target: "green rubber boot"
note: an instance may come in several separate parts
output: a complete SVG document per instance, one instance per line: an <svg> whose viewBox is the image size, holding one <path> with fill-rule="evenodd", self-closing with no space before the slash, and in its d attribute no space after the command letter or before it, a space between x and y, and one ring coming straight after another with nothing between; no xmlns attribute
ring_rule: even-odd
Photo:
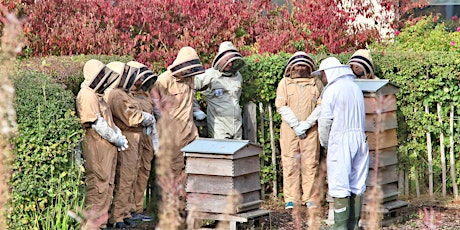
<svg viewBox="0 0 460 230"><path fill-rule="evenodd" d="M349 208L350 204L350 197L346 197L344 198L334 198L334 224L332 227L333 230L348 230L347 226L349 221L349 216L350 212Z"/></svg>
<svg viewBox="0 0 460 230"><path fill-rule="evenodd" d="M350 217L348 221L348 229L359 230L359 223L362 206L362 197L361 195L357 195L352 193L350 197L350 211L349 215Z"/></svg>

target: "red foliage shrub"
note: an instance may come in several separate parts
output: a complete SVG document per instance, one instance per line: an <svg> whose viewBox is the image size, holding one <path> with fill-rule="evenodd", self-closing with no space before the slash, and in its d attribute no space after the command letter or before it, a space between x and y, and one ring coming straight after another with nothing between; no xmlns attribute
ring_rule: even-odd
<svg viewBox="0 0 460 230"><path fill-rule="evenodd" d="M25 55L35 56L89 54L126 55L132 56L138 61L160 69L171 63L182 46L191 46L196 49L204 63L209 63L215 55L219 43L225 40L231 40L246 55L265 52L276 53L280 51L291 52L302 50L312 53L322 52L337 53L345 52L364 47L366 43L380 39L375 29L359 26L353 23L358 15L368 18L372 17L376 10L368 0L350 0L349 4L340 6L342 1L334 0L310 0L286 1L287 4L280 6L274 4L269 0L145 0L141 1L129 0L88 0L84 1L64 0L40 0L36 1L26 0L2 0L3 5L13 6L28 18L24 28L27 38L27 47ZM396 3L410 1L385 0L380 2L383 10L397 10Z"/></svg>

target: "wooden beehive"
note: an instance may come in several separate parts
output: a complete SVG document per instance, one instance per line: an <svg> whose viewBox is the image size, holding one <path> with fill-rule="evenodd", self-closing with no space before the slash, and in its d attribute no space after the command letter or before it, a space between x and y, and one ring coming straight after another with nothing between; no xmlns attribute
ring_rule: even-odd
<svg viewBox="0 0 460 230"><path fill-rule="evenodd" d="M398 142L396 128L397 130L397 118L396 113L397 107L395 94L399 91L399 87L385 79L356 79L355 81L361 89L364 95L366 110L366 120L365 129L370 150L369 173L366 182L367 187L364 204L370 199L376 199L368 195L375 185L375 177L383 193L383 210L384 214L391 213L403 207L407 206L407 202L398 200L398 186L397 163L398 165L397 146Z"/></svg>
<svg viewBox="0 0 460 230"><path fill-rule="evenodd" d="M259 155L263 150L261 146L252 143L246 140L221 140L206 138L199 138L183 148L182 151L185 155L187 180L186 186L187 198L187 209L200 212L234 214L256 209L258 210L262 201L260 193L261 188L260 181L260 162ZM232 199L229 195L234 191L238 193L237 199Z"/></svg>

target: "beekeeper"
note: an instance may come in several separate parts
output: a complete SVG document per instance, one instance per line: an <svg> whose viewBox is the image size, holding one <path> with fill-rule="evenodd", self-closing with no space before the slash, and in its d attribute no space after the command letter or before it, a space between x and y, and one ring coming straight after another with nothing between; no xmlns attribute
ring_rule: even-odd
<svg viewBox="0 0 460 230"><path fill-rule="evenodd" d="M361 79L379 79L375 76L374 72L374 68L371 55L370 50L363 49L359 49L353 54L347 64L348 65L350 66L356 78Z"/></svg>
<svg viewBox="0 0 460 230"><path fill-rule="evenodd" d="M358 229L359 222L362 204L362 196L366 189L366 180L368 173L369 150L365 134L365 111L364 98L361 90L354 82L354 75L351 69L348 65L342 65L338 59L334 57L329 57L322 61L319 68L316 72L321 73L323 81L327 83L322 94L322 109L320 117L318 120L318 128L321 145L328 149L327 154L327 170L329 194L334 200L334 229Z"/></svg>
<svg viewBox="0 0 460 230"><path fill-rule="evenodd" d="M207 69L205 73L195 77L195 89L201 92L207 104L207 120L208 132L212 138L221 139L242 139L242 122L241 109L239 104L242 88L242 77L239 71L245 63L241 55L233 44L229 40L220 44L219 50L212 63L212 68ZM200 111L195 109L194 113L200 115Z"/></svg>
<svg viewBox="0 0 460 230"><path fill-rule="evenodd" d="M283 171L283 190L285 202L285 208L290 209L294 207L295 203L305 205L308 207L316 207L316 203L313 199L313 186L319 161L320 151L316 122L319 116L321 109L321 103L320 96L323 86L321 80L311 74L315 69L315 65L313 59L304 52L296 52L288 61L285 69L284 76L278 84L277 93L275 104L278 112L282 118L282 122L280 130L280 138L281 156Z"/></svg>
<svg viewBox="0 0 460 230"><path fill-rule="evenodd" d="M137 173L137 177L135 180L133 192L131 200L132 205L130 211L133 220L149 221L153 218L144 214L144 196L151 170L151 163L154 156L154 152L158 151L158 134L156 130L156 119L151 126L144 127L144 131L140 138L138 166ZM153 84L157 79L157 74L153 73L148 67L141 63L134 61L130 61L126 65L139 69L138 73L134 81L134 84L131 91L135 99L139 104L142 111L149 113L153 113L153 103L150 97L150 93L149 92ZM155 145L153 142L155 139Z"/></svg>
<svg viewBox="0 0 460 230"><path fill-rule="evenodd" d="M184 173L185 166L184 157L181 149L198 137L198 132L193 119L193 112L194 76L198 74L204 73L204 69L195 50L191 47L182 47L173 63L167 67L167 70L159 76L151 91L152 98L155 104L156 109L160 112L158 120L159 146L159 153L156 155L162 157L162 164L169 166L176 178Z"/></svg>
<svg viewBox="0 0 460 230"><path fill-rule="evenodd" d="M130 148L119 152L117 160L117 169L113 202L111 209L111 215L109 222L115 224L115 228L123 228L135 226L137 224L132 220L131 211L130 198L133 193L133 187L138 174L137 167L140 151L143 147L143 143L141 143L141 138L146 127L150 127L155 122L155 118L151 113L143 111L141 105L131 93L131 89L134 85L139 69L125 64L121 62L112 62L106 65L115 72L120 73L120 79L111 86L106 94L108 99L108 103L112 111L115 124L120 128L130 143Z"/></svg>
<svg viewBox="0 0 460 230"><path fill-rule="evenodd" d="M117 154L117 148L120 150L128 148L128 142L126 138L115 125L112 118L112 112L103 97L104 90L111 84L116 81L119 75L111 70L98 60L91 59L84 64L83 71L84 79L79 92L76 98L76 103L77 111L81 121L82 126L85 132L82 148L82 154L85 161L84 165L85 169L86 187L85 206L95 212L104 215L104 210L106 215L110 205L114 186L114 182ZM100 228L107 227L105 222Z"/></svg>

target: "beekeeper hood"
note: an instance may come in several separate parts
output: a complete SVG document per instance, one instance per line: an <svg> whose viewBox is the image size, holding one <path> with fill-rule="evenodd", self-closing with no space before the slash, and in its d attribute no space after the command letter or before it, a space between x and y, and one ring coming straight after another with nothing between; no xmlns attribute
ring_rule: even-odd
<svg viewBox="0 0 460 230"><path fill-rule="evenodd" d="M80 87L87 87L91 89L100 94L104 93L104 90L112 84L119 78L119 74L114 72L99 60L91 59L84 64L83 70L84 80Z"/></svg>
<svg viewBox="0 0 460 230"><path fill-rule="evenodd" d="M191 47L184 47L180 49L180 50L176 58L172 64L168 68L171 72L174 77L179 78L185 78L204 73L204 69L195 50Z"/></svg>
<svg viewBox="0 0 460 230"><path fill-rule="evenodd" d="M158 75L152 71L145 65L136 61L131 61L126 64L137 69L138 69L138 73L134 81L134 85L132 89L132 90L136 91L140 89L144 91L148 91L151 86L155 83L158 77Z"/></svg>
<svg viewBox="0 0 460 230"><path fill-rule="evenodd" d="M108 64L107 65L109 68L120 75L120 78L115 82L111 85L110 85L106 91L106 93L110 92L112 89L116 88L120 88L127 92L129 91L129 90L132 86L134 82L134 80L137 74L137 68L132 68L124 63L122 62L116 61Z"/></svg>
<svg viewBox="0 0 460 230"><path fill-rule="evenodd" d="M313 72L313 74L320 74L321 71L324 71L327 79L327 85L329 85L339 78L346 76L349 76L354 78L354 75L350 67L351 66L341 64L339 60L337 58L333 57L328 57L321 62L320 67L319 69Z"/></svg>
<svg viewBox="0 0 460 230"><path fill-rule="evenodd" d="M353 54L347 64L351 66L353 65L357 65L358 66L363 70L363 74L356 77L370 76L368 77L373 78L375 77L373 63L371 55L370 50L363 49L359 49Z"/></svg>
<svg viewBox="0 0 460 230"><path fill-rule="evenodd" d="M307 69L306 73L304 73L300 74L300 77L309 77L313 76L311 74L316 68L313 60L307 53L303 52L300 51L300 52L293 53L295 54L288 60L284 73L284 77L293 77L293 78L298 74L293 74L293 67L300 65L303 65L307 67Z"/></svg>
<svg viewBox="0 0 460 230"><path fill-rule="evenodd" d="M225 41L220 44L218 53L214 59L212 63L212 67L220 72L225 76L231 76L237 73L245 64L242 55L238 51L234 45L229 41Z"/></svg>

